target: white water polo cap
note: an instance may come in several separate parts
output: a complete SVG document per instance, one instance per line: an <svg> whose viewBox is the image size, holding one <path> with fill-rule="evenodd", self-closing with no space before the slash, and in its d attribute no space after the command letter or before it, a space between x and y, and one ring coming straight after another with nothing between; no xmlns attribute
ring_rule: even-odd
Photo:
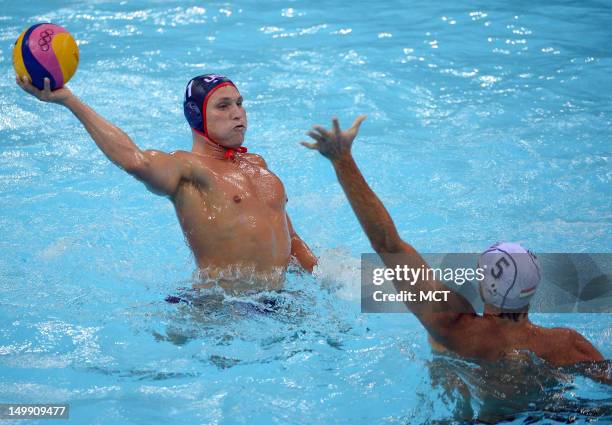
<svg viewBox="0 0 612 425"><path fill-rule="evenodd" d="M478 261L478 267L483 268L485 277L480 283L482 296L485 303L492 305L501 309L517 310L527 306L535 293L541 277L540 265L535 255L517 243L507 242L498 242L481 254Z"/></svg>

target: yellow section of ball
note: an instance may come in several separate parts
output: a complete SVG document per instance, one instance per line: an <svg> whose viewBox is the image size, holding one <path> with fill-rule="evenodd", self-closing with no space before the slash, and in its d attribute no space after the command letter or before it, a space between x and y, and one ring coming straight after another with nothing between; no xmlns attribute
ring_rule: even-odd
<svg viewBox="0 0 612 425"><path fill-rule="evenodd" d="M77 68L79 60L79 49L73 37L68 33L59 33L54 36L52 42L52 48L56 55L64 78L64 83L65 85L74 74Z"/></svg>
<svg viewBox="0 0 612 425"><path fill-rule="evenodd" d="M26 68L23 60L22 51L22 45L23 39L27 30L26 28L20 35L16 41L13 50L13 66L16 73L18 77L27 76L31 81L31 77Z"/></svg>

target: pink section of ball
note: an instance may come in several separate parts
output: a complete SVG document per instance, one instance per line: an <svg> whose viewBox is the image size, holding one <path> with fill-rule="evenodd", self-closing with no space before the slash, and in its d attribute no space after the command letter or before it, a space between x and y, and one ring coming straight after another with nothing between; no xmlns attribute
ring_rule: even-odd
<svg viewBox="0 0 612 425"><path fill-rule="evenodd" d="M63 28L53 24L43 24L34 29L30 35L28 41L28 46L34 57L53 77L56 84L56 88L62 87L64 83L61 68L51 45L51 41L55 34L68 32Z"/></svg>

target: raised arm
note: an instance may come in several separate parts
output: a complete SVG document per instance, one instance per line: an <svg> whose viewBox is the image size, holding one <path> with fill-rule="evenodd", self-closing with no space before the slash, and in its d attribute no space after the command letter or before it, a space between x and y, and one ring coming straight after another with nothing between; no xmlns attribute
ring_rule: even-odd
<svg viewBox="0 0 612 425"><path fill-rule="evenodd" d="M413 247L401 239L389 214L380 200L368 185L357 166L351 154L351 146L365 117L362 115L357 118L350 129L341 132L337 118L333 118L333 129L329 131L319 126L313 126L314 130L307 133L316 143L301 142L306 147L317 150L331 161L339 181L374 250L382 256L386 266L393 269L398 265L416 269L428 266L426 262ZM469 313L467 317L475 315L473 308L469 302L458 293L451 292L446 302L406 302L407 306L417 317L436 340L446 345L453 342L454 336L453 327ZM421 280L414 287L405 281L393 281L397 291L408 291L419 290L424 291L449 290L446 286L435 280Z"/></svg>
<svg viewBox="0 0 612 425"><path fill-rule="evenodd" d="M306 147L317 150L331 161L339 181L358 219L370 241L374 250L379 253L400 253L403 243L390 216L382 203L368 185L358 168L351 154L351 145L358 132L359 127L366 117L362 115L357 118L351 128L344 132L341 132L337 118L333 118L333 131L328 131L320 126L313 126L314 130L307 133L316 143L301 142Z"/></svg>
<svg viewBox="0 0 612 425"><path fill-rule="evenodd" d="M66 87L51 91L49 79L45 78L43 90L39 90L30 83L26 76L21 79L17 78L18 85L25 91L42 101L59 104L69 109L83 125L101 151L115 164L146 184L147 188L156 194L172 196L176 190L181 179L190 177L194 172L191 162L185 160L179 155L168 154L160 151L142 151L122 130L106 120L95 111L79 99Z"/></svg>

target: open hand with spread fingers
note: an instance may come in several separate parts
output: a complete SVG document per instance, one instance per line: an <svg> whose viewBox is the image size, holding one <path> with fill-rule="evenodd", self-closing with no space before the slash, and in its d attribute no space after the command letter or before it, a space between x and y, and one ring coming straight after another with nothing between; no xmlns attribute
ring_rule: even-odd
<svg viewBox="0 0 612 425"><path fill-rule="evenodd" d="M350 128L344 131L340 129L338 120L335 116L332 121L332 130L329 131L322 127L317 125L313 126L313 130L305 133L317 142L315 143L301 142L302 145L310 149L318 150L324 156L333 161L350 155L352 143L358 133L361 123L366 119L366 115L360 115L355 120Z"/></svg>

